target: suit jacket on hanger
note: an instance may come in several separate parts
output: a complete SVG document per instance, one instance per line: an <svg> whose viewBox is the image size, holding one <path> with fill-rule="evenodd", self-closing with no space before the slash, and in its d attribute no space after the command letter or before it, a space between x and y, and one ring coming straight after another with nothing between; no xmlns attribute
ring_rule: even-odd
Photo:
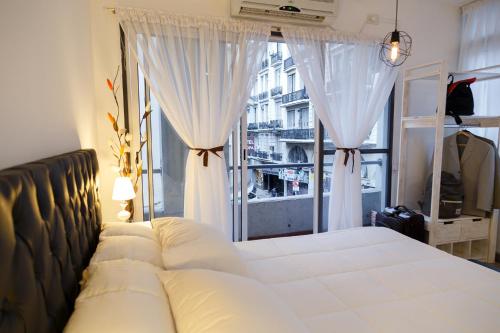
<svg viewBox="0 0 500 333"><path fill-rule="evenodd" d="M467 215L484 216L492 210L494 193L495 171L495 149L489 144L479 139L472 135L469 136L461 157L459 155L459 148L457 144L457 135L456 133L444 139L443 154L443 163L442 170L451 173L462 180L464 188L464 200L462 213Z"/></svg>
<svg viewBox="0 0 500 333"><path fill-rule="evenodd" d="M495 152L495 178L494 191L493 208L497 209L500 208L500 158L498 150L495 144L492 140L477 135L473 135L477 138L489 144L494 148Z"/></svg>

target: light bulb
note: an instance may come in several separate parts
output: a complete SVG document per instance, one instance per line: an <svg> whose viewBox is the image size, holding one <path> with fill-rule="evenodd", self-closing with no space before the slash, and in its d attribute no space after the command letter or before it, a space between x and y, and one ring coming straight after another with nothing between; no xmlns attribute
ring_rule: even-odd
<svg viewBox="0 0 500 333"><path fill-rule="evenodd" d="M392 62L395 62L397 59L399 55L399 43L398 41L394 41L392 42L391 43L390 58Z"/></svg>

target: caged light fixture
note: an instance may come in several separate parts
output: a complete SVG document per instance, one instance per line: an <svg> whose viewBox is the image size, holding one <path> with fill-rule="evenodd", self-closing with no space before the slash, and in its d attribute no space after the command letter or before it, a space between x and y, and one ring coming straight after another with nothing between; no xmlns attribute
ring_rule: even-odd
<svg viewBox="0 0 500 333"><path fill-rule="evenodd" d="M379 56L382 61L389 66L394 67L402 65L406 60L410 54L411 50L412 43L412 39L406 32L397 30L398 8L398 0L396 0L396 7L395 30L388 33L385 37L380 49Z"/></svg>

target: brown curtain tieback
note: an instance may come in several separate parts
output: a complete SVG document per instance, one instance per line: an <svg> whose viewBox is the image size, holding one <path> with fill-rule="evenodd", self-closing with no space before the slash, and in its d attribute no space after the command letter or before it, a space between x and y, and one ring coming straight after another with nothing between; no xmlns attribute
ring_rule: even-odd
<svg viewBox="0 0 500 333"><path fill-rule="evenodd" d="M351 172L352 174L354 170L355 156L355 151L360 149L356 148L338 148L336 149L344 151L345 155L344 162L344 166L347 166L347 164L349 160L349 155L351 152L352 156L352 168Z"/></svg>
<svg viewBox="0 0 500 333"><path fill-rule="evenodd" d="M202 156L203 154L203 165L204 167L208 167L208 156L210 152L220 158L223 158L217 153L224 150L224 146L217 146L219 147L207 148L209 149L203 148L190 148L191 150L195 150L200 151L196 154L199 156Z"/></svg>

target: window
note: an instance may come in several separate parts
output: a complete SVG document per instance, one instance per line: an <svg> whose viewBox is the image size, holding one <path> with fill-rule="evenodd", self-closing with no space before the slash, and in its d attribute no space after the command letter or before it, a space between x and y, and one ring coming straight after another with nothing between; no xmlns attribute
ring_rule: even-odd
<svg viewBox="0 0 500 333"><path fill-rule="evenodd" d="M263 104L261 107L261 113L262 115L261 120L264 124L265 123L267 122L269 118L268 109L268 104Z"/></svg>
<svg viewBox="0 0 500 333"><path fill-rule="evenodd" d="M296 87L304 85L293 68L287 76L276 70L269 77L266 73L258 75L244 114L224 150L227 163L233 201L234 222L240 232L234 239L254 239L266 237L312 233L318 220L320 232L326 229L328 218L328 203L330 192L333 160L336 148L315 117L314 108L305 91L296 92ZM149 90L139 69L138 76L140 114L135 116L142 117L146 103L150 100L154 111L148 124L143 124L143 131L150 139L148 150L143 150L144 171L143 192L144 219L150 218L153 211L155 216L182 216L184 208L185 165L189 149L178 136L164 115L154 96ZM368 223L368 212L373 209L379 210L387 204L390 197L390 187L391 143L393 102L391 97L384 112L362 146L362 192L364 222ZM285 61L291 58L285 43L268 43L275 50L280 48L283 55L275 66L284 68ZM264 96L270 84L268 79L275 80L275 86L283 87L284 91L294 94L271 94ZM267 57L269 62L273 53L268 50Z"/></svg>
<svg viewBox="0 0 500 333"><path fill-rule="evenodd" d="M308 161L307 155L305 151L301 146L296 145L289 151L288 156L288 161L294 163L307 163Z"/></svg>
<svg viewBox="0 0 500 333"><path fill-rule="evenodd" d="M173 216L183 216L184 210L184 199L185 165L189 149L177 134L161 109L158 102L145 83L142 72L139 70L138 76L139 92L140 118L144 114L145 110L146 100L149 99L151 103L151 107L154 111L149 118L149 123L143 123L142 132L148 134L150 145L151 153L148 157L147 149L143 149L143 175L142 179L143 197L143 217L146 221L152 217L149 201L153 203L153 207L154 217ZM152 173L152 189L149 188L149 173ZM169 144L162 144L167 141Z"/></svg>
<svg viewBox="0 0 500 333"><path fill-rule="evenodd" d="M273 119L280 120L281 120L281 100L276 100L275 103L275 118ZM278 124L279 126L279 123Z"/></svg>
<svg viewBox="0 0 500 333"><path fill-rule="evenodd" d="M293 74L289 74L287 80L287 85L288 93L291 93L295 91L295 73L291 73Z"/></svg>
<svg viewBox="0 0 500 333"><path fill-rule="evenodd" d="M304 129L309 127L309 108L301 108L299 111L299 128Z"/></svg>
<svg viewBox="0 0 500 333"><path fill-rule="evenodd" d="M291 129L295 128L295 110L292 110L287 112L287 128Z"/></svg>
<svg viewBox="0 0 500 333"><path fill-rule="evenodd" d="M280 77L280 68L277 68L274 72L274 87L278 87L281 86Z"/></svg>

